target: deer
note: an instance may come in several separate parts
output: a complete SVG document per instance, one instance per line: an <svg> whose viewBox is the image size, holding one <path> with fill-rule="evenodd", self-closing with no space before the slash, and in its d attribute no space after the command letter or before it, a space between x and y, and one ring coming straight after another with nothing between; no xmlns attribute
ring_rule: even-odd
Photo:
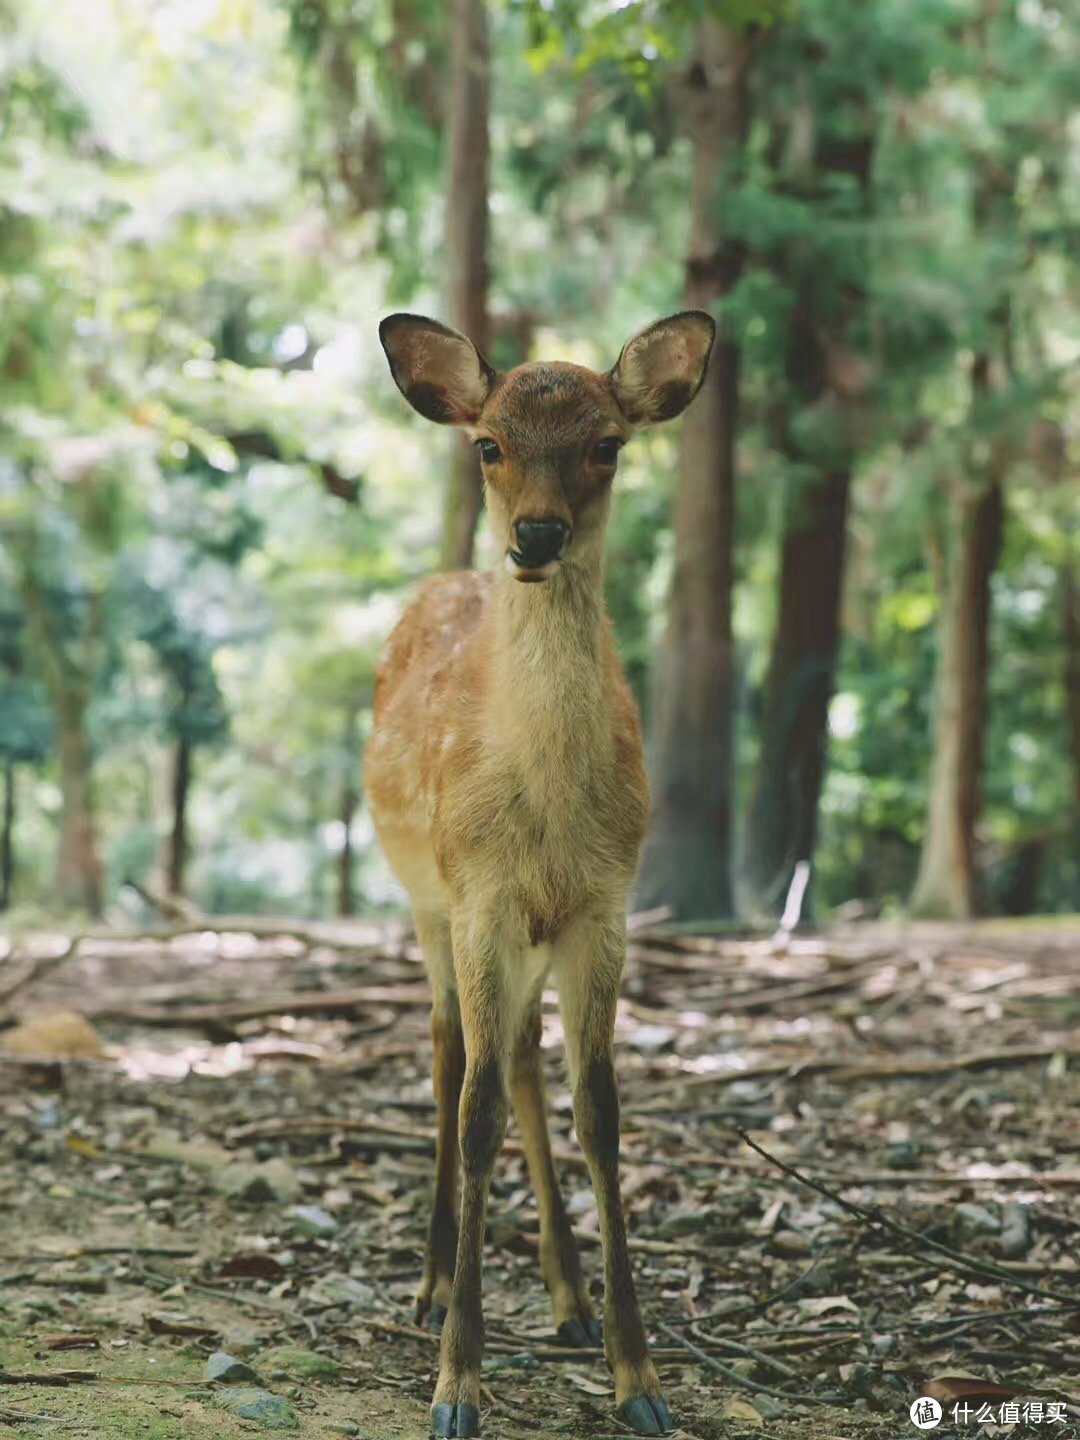
<svg viewBox="0 0 1080 1440"><path fill-rule="evenodd" d="M421 417L463 431L478 448L490 526L503 565L492 573L452 572L425 580L387 642L376 677L373 730L365 752L365 784L377 839L408 897L432 995L433 1087L438 1111L434 1193L415 1319L442 1336L429 1433L438 1437L479 1435L483 1324L481 1276L488 1192L512 1105L538 1207L541 1267L561 1344L603 1348L614 1376L617 1414L639 1435L668 1434L675 1426L652 1361L631 1271L619 1179L619 1104L613 1053L616 1006L627 948L627 907L650 805L638 711L616 652L604 598L604 544L620 450L639 428L677 417L703 384L716 328L708 313L690 310L661 320L631 338L606 374L569 362L527 363L499 374L468 338L432 319L398 312L381 321L379 336L396 386ZM588 1164L600 1222L604 1271L603 1325L595 1315L553 1163L540 1054L542 994L551 976L557 989L573 1102L574 1127Z"/></svg>

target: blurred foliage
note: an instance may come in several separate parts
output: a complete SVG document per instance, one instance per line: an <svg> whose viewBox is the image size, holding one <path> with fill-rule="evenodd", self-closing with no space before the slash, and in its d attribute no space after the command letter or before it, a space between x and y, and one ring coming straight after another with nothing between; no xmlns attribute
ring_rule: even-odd
<svg viewBox="0 0 1080 1440"><path fill-rule="evenodd" d="M0 13L0 750L19 771L16 901L46 902L59 811L57 725L83 725L91 741L111 903L129 904L121 876L153 873L168 824L167 752L180 736L196 746L191 889L211 909L324 911L331 903L343 786L368 726L378 648L412 585L434 562L448 440L414 422L388 381L374 331L387 307L439 312L448 7L388 0L33 0ZM739 783L754 767L763 670L774 616L778 538L813 468L839 444L856 459L845 620L817 863L819 904L899 905L910 889L925 813L943 487L958 475L976 475L987 435L1013 436L1005 553L994 581L991 687L982 845L985 906L1006 908L1015 855L1033 840L1043 846L1036 903L1054 909L1078 904L1060 595L1075 540L1080 432L1080 37L1067 7L1040 0L989 6L981 0L769 0L504 0L493 4L493 308L496 354L523 333L534 351L606 366L635 327L682 302L689 155L680 111L697 25L708 14L747 34L754 50L745 166L726 196L723 230L747 257L724 311L745 356L738 518ZM672 435L649 432L624 457L610 542L609 603L634 687L645 706L671 556ZM788 324L799 289L812 291L817 323L835 337L860 397L853 429L802 393L790 370ZM977 403L971 385L972 359L1004 303L1012 315L1013 365L1007 387ZM362 810L353 823L366 904L397 902ZM1040 423L1062 428L1067 461L1051 476L1031 441ZM1004 199L980 227L973 224L973 196L990 179ZM873 145L867 191L853 180L847 147ZM823 138L836 163L811 175L806 155ZM797 439L798 458L776 446L778 417Z"/></svg>

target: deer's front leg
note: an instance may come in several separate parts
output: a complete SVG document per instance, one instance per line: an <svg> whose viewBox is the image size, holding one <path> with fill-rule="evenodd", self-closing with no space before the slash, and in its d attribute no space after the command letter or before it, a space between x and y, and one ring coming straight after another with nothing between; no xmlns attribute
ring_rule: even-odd
<svg viewBox="0 0 1080 1440"><path fill-rule="evenodd" d="M455 915L453 925L453 944L466 1056L459 1116L461 1195L459 1237L452 1295L442 1334L440 1368L431 1411L431 1433L438 1437L479 1435L480 1371L483 1347L483 1320L481 1294L482 1257L487 1199L492 1171L504 1138L507 1119L507 1090L508 1030L505 982L496 927Z"/></svg>
<svg viewBox="0 0 1080 1440"><path fill-rule="evenodd" d="M631 1274L619 1181L619 1103L614 1071L613 1042L616 1003L625 955L625 923L622 912L577 920L560 938L556 952L557 977L573 1085L575 1124L590 1170L600 1218L605 1268L604 1334L606 1354L614 1375L618 1416L640 1434L659 1435L676 1428L651 1360Z"/></svg>

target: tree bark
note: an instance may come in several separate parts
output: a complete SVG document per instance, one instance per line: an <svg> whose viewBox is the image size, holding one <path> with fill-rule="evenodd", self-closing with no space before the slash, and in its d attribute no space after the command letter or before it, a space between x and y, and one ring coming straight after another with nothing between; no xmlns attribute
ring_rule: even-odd
<svg viewBox="0 0 1080 1440"><path fill-rule="evenodd" d="M451 11L451 91L449 113L449 155L446 218L449 323L486 353L489 344L488 289L490 51L485 0L453 0ZM440 560L443 569L468 568L473 562L475 536L482 504L482 479L476 449L463 437L458 438L450 472L445 502Z"/></svg>
<svg viewBox="0 0 1080 1440"><path fill-rule="evenodd" d="M68 694L57 707L59 761L62 801L56 880L57 897L63 907L85 910L95 919L101 916L103 904L103 866L99 857L92 771L92 751L85 721L85 709Z"/></svg>
<svg viewBox="0 0 1080 1440"><path fill-rule="evenodd" d="M811 483L797 499L782 549L779 608L766 683L761 748L754 791L747 820L745 878L757 904L778 914L798 860L812 861L816 836L819 798L827 752L827 724L839 645L850 470L841 466Z"/></svg>
<svg viewBox="0 0 1080 1440"><path fill-rule="evenodd" d="M1063 630L1065 654L1065 689L1070 748L1073 770L1076 816L1080 823L1080 592L1071 563L1067 560L1062 577Z"/></svg>
<svg viewBox="0 0 1080 1440"><path fill-rule="evenodd" d="M682 422L674 522L674 574L652 708L651 745L654 810L638 887L642 906L668 905L680 919L723 918L733 915L732 862L732 751L734 668L732 613L739 350L721 324L704 387ZM690 239L685 290L687 307L712 311L736 281L743 260L718 230L730 164L742 149L746 125L747 43L710 18L699 25L697 58L687 74L686 117L693 150Z"/></svg>
<svg viewBox="0 0 1080 1440"><path fill-rule="evenodd" d="M358 802L357 787L348 771L341 790L340 818L343 828L343 839L338 868L337 914L341 917L348 917L354 914L353 868L354 858L351 829Z"/></svg>
<svg viewBox="0 0 1080 1440"><path fill-rule="evenodd" d="M182 735L177 738L174 749L171 793L172 807L172 820L166 862L166 893L174 898L185 895L185 878L189 847L187 819L193 760L192 746L188 738Z"/></svg>
<svg viewBox="0 0 1080 1440"><path fill-rule="evenodd" d="M16 765L10 758L5 760L3 768L3 793L2 816L0 820L0 911L6 910L10 906L13 887L15 866L14 843L14 831L16 808Z"/></svg>
<svg viewBox="0 0 1080 1440"><path fill-rule="evenodd" d="M994 474L980 491L955 490L952 497L952 546L941 623L932 765L926 832L911 902L912 914L927 918L965 919L975 912L974 839L980 804L987 689L990 582L1000 551L1004 518L1002 480Z"/></svg>
<svg viewBox="0 0 1080 1440"><path fill-rule="evenodd" d="M870 389L870 366L850 346L851 323L864 301L861 282L822 297L813 281L803 279L797 286L787 329L785 368L789 396L778 423L777 448L802 469L816 472L789 504L782 548L778 614L770 655L758 767L747 819L743 878L757 908L780 914L797 862L813 862L820 793L827 766L828 718L840 642L848 504L854 448L851 432L854 413ZM803 138L789 147L792 184L817 196L839 175L855 180L863 212L867 212L875 142L872 114L866 114L862 131L841 136L822 132L813 115L798 111L793 131ZM831 410L828 451L809 452L797 442L793 411ZM790 270L786 253L780 263ZM812 891L803 905L809 911Z"/></svg>
<svg viewBox="0 0 1080 1440"><path fill-rule="evenodd" d="M55 883L58 900L63 907L86 910L95 919L102 913L104 872L99 853L93 786L93 753L87 726L87 712L90 704L92 663L74 663L66 653L63 637L54 632L48 601L30 559L34 548L32 539L24 545L24 566L19 575L19 589L25 606L29 630L56 719L62 803ZM92 655L97 649L102 621L102 597L93 596L83 647Z"/></svg>

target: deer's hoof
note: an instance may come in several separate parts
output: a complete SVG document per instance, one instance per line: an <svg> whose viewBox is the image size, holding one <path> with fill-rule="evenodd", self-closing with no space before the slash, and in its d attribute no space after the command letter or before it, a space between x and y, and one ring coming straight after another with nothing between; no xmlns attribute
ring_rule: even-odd
<svg viewBox="0 0 1080 1440"><path fill-rule="evenodd" d="M603 1340L600 1322L594 1319L583 1320L573 1316L558 1327L557 1336L559 1344L575 1348L602 1348Z"/></svg>
<svg viewBox="0 0 1080 1440"><path fill-rule="evenodd" d="M672 1415L665 1401L660 1397L635 1396L624 1401L617 1407L616 1414L638 1434L647 1435L658 1435L670 1433L676 1428Z"/></svg>
<svg viewBox="0 0 1080 1440"><path fill-rule="evenodd" d="M479 1410L471 1404L462 1402L455 1405L447 1403L440 1403L433 1406L431 1412L431 1435L438 1437L474 1437L480 1435L480 1417Z"/></svg>
<svg viewBox="0 0 1080 1440"><path fill-rule="evenodd" d="M439 1304L433 1304L428 1310L423 1322L424 1328L434 1334L441 1334L448 1311L446 1306Z"/></svg>

